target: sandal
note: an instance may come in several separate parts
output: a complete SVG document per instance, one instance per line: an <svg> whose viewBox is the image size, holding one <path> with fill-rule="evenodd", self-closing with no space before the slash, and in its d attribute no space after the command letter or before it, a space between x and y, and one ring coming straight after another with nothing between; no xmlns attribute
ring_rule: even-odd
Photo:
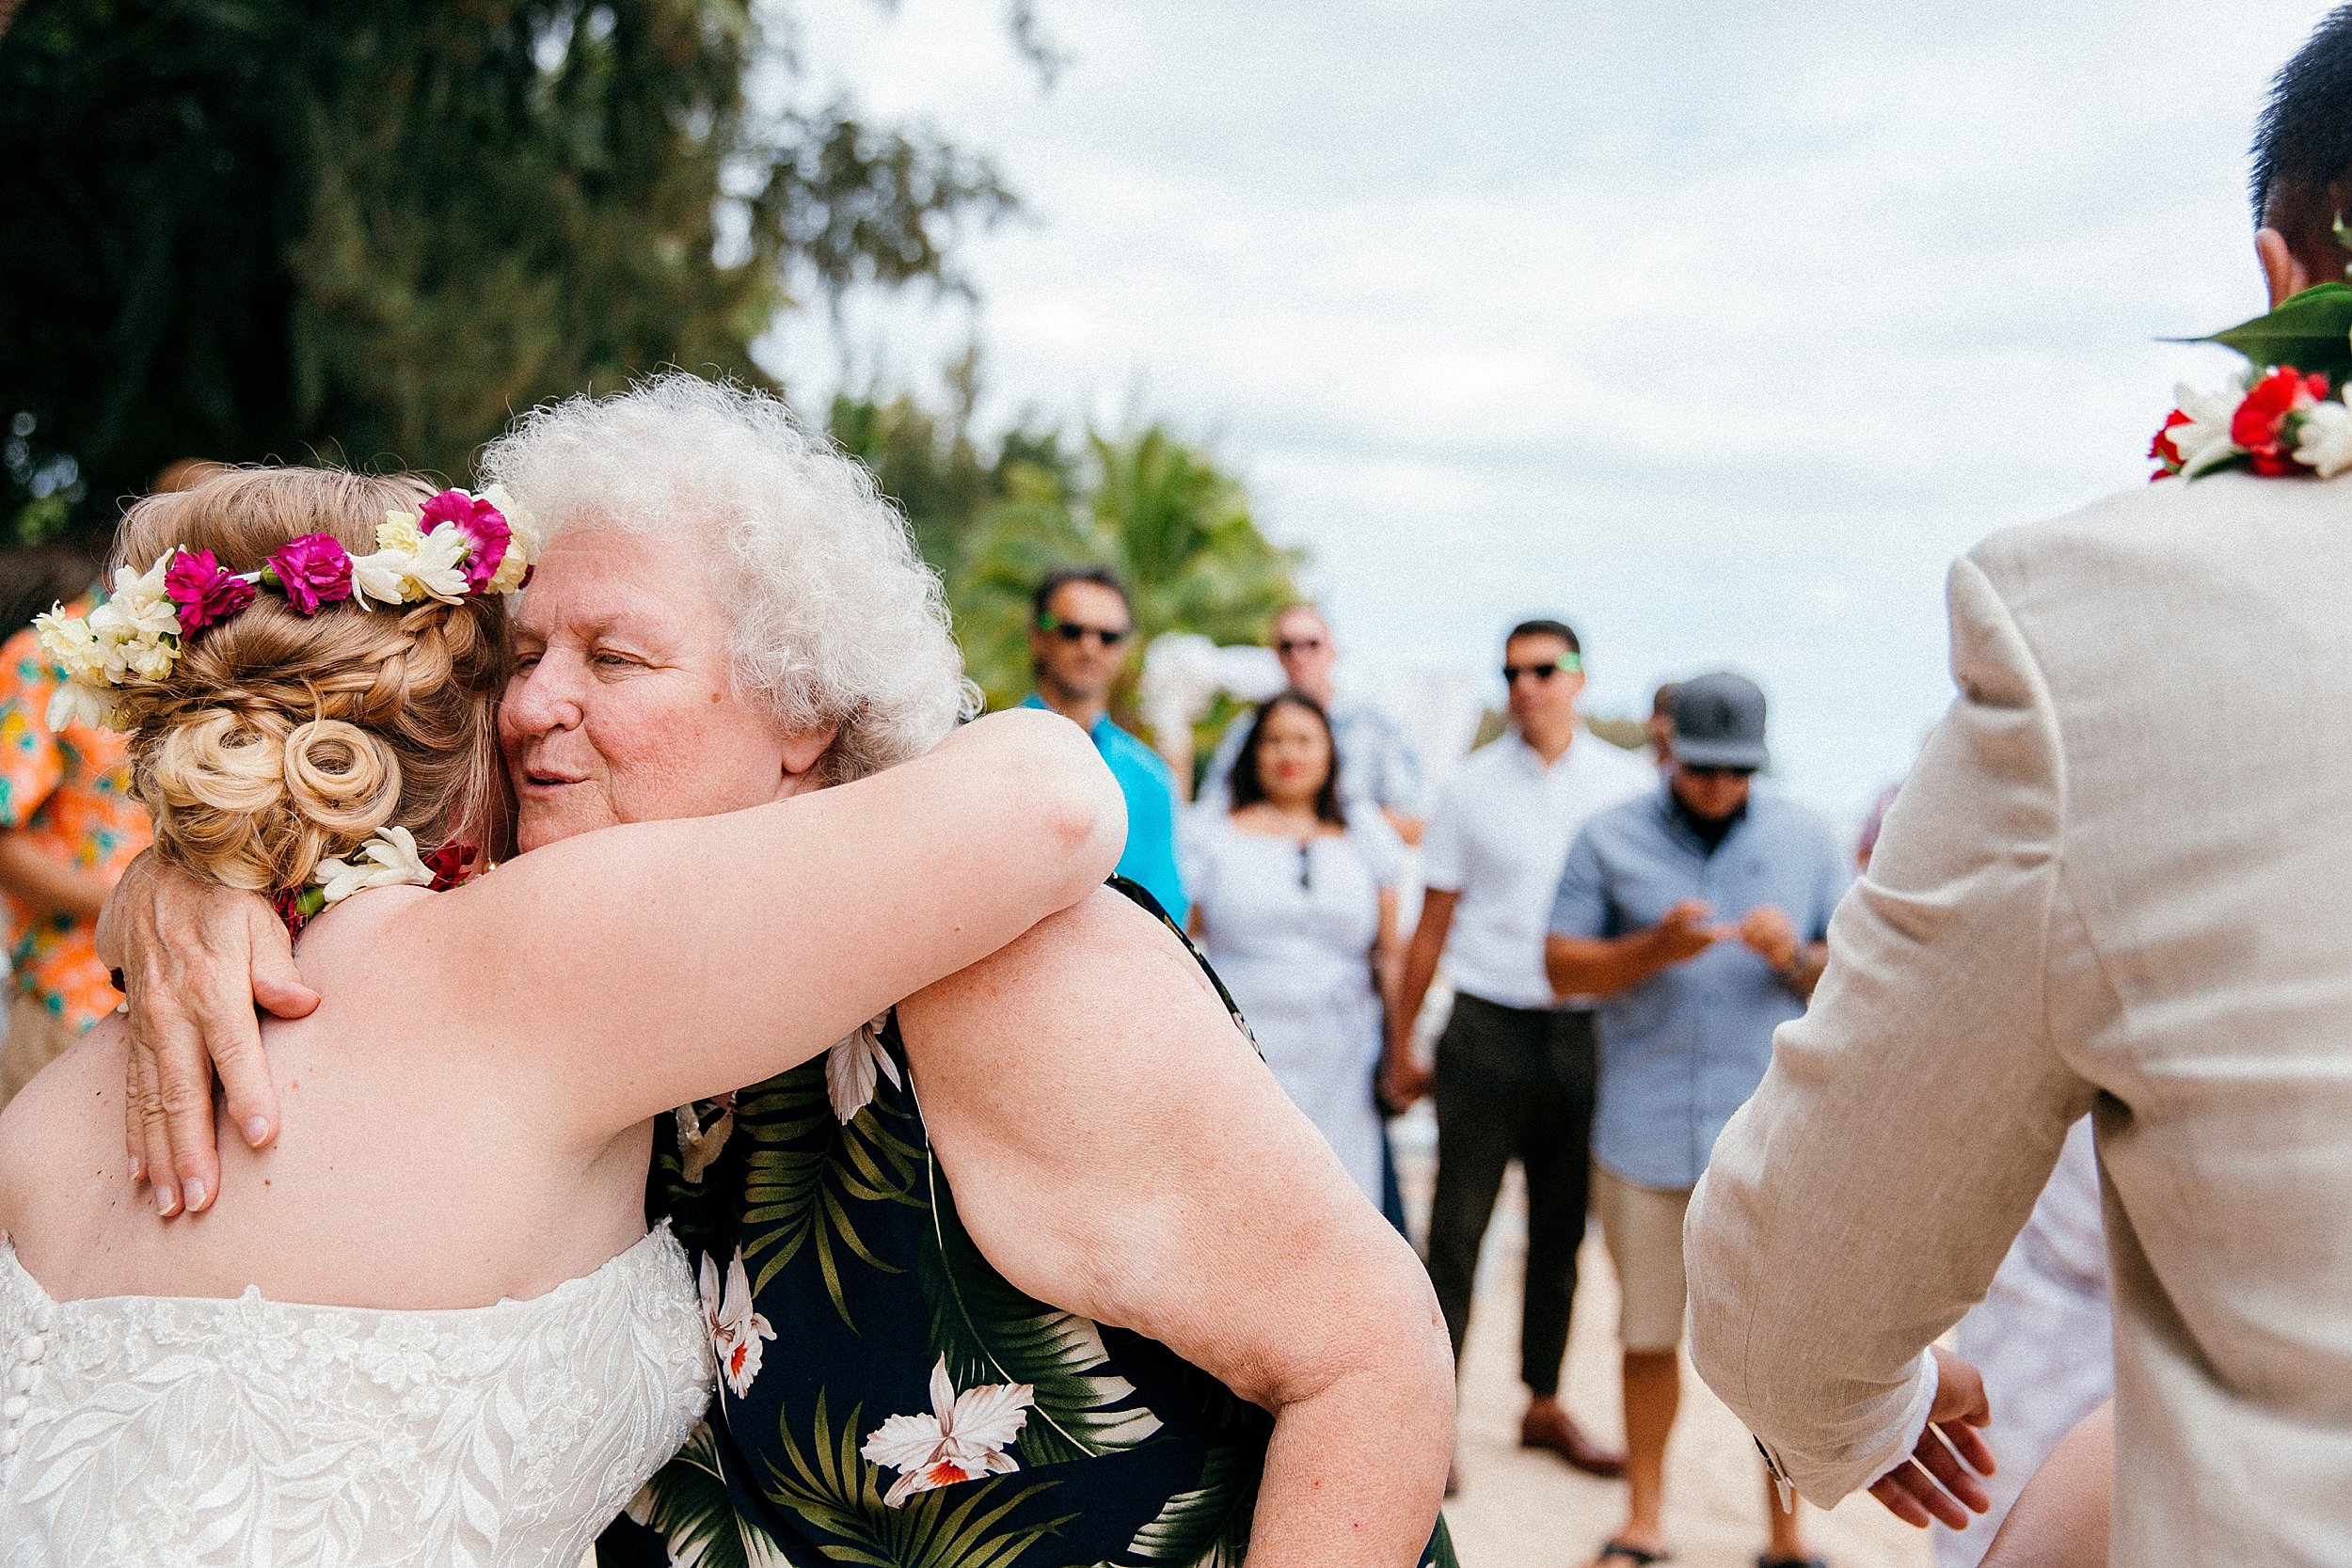
<svg viewBox="0 0 2352 1568"><path fill-rule="evenodd" d="M1651 1568L1651 1565L1667 1561L1673 1556L1670 1552L1646 1550L1620 1540L1611 1539L1604 1544L1595 1560L1595 1568L1615 1560L1622 1560L1633 1568Z"/></svg>

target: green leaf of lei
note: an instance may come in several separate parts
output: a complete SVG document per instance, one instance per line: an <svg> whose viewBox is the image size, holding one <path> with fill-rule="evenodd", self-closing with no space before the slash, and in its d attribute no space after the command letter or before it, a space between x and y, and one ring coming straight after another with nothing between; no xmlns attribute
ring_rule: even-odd
<svg viewBox="0 0 2352 1568"><path fill-rule="evenodd" d="M2322 372L2338 387L2352 379L2352 286L2331 282L2315 286L2293 296L2269 312L2204 338L2174 341L2220 343L2240 353L2258 367L2291 365L2303 372Z"/></svg>

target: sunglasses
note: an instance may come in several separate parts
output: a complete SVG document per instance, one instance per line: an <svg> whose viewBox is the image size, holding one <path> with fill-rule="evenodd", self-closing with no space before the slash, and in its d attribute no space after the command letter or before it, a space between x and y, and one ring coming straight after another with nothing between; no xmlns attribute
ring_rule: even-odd
<svg viewBox="0 0 2352 1568"><path fill-rule="evenodd" d="M1284 655L1319 651L1327 645L1323 638L1279 639L1276 645L1278 653Z"/></svg>
<svg viewBox="0 0 2352 1568"><path fill-rule="evenodd" d="M1706 766L1683 764L1681 768L1695 779L1711 780L1725 778L1748 779L1757 771L1756 768L1740 766Z"/></svg>
<svg viewBox="0 0 2352 1568"><path fill-rule="evenodd" d="M1564 654L1554 662L1544 664L1517 665L1506 663L1501 669L1506 688L1515 684L1523 675L1530 676L1540 682L1548 682L1556 674L1575 674L1582 672L1581 655L1572 652Z"/></svg>
<svg viewBox="0 0 2352 1568"><path fill-rule="evenodd" d="M1038 617L1037 630L1058 635L1064 642L1075 645L1089 636L1097 637L1104 648L1115 648L1121 644L1131 633L1132 627L1107 628L1064 621L1047 612Z"/></svg>

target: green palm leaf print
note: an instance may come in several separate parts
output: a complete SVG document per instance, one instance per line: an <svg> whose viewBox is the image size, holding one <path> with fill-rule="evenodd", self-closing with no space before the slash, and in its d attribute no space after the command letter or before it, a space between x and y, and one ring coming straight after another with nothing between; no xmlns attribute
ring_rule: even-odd
<svg viewBox="0 0 2352 1568"><path fill-rule="evenodd" d="M1183 1564L1186 1568L1240 1568L1247 1546L1260 1480L1262 1451L1255 1445L1223 1444L1209 1451L1198 1487L1176 1495L1138 1533L1127 1550L1133 1557L1147 1562Z"/></svg>
<svg viewBox="0 0 2352 1568"><path fill-rule="evenodd" d="M737 1514L721 1470L712 1429L707 1421L698 1424L685 1448L644 1486L628 1507L628 1516L661 1535L674 1568L791 1568L778 1545L756 1520Z"/></svg>
<svg viewBox="0 0 2352 1568"><path fill-rule="evenodd" d="M754 1238L744 1248L756 1294L806 1246L812 1247L834 1309L853 1331L839 1272L848 1258L890 1274L904 1271L875 1257L857 1231L851 1205L877 1201L921 1206L916 1190L924 1164L923 1151L899 1130L913 1117L877 1099L842 1126L833 1113L821 1059L766 1082L739 1099L737 1136L749 1139L743 1230Z"/></svg>
<svg viewBox="0 0 2352 1568"><path fill-rule="evenodd" d="M1007 1515L1057 1483L1002 1476L916 1494L895 1510L884 1503L883 1473L860 1455L863 1405L855 1406L837 1433L830 1424L826 1396L818 1392L808 1447L804 1452L786 1417L778 1419L785 1465L768 1461L771 1497L838 1540L823 1548L831 1560L871 1568L1013 1568L1029 1549L1077 1517L1075 1513L1009 1528L1002 1526Z"/></svg>

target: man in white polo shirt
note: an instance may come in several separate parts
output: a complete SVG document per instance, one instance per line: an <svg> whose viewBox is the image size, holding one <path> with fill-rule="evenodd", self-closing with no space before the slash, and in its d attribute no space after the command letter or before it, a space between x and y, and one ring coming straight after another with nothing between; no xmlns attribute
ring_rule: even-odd
<svg viewBox="0 0 2352 1568"><path fill-rule="evenodd" d="M1439 1156L1426 1262L1458 1357L1468 1326L1477 1255L1509 1162L1521 1162L1530 1209L1520 1369L1530 1395L1520 1443L1555 1451L1576 1468L1607 1478L1622 1474L1623 1457L1589 1441L1557 1398L1586 1216L1597 1069L1593 1011L1581 998L1556 1004L1542 965L1549 913L1571 841L1591 816L1657 787L1652 767L1586 731L1575 705L1584 685L1580 641L1565 622L1539 618L1514 626L1503 645L1510 732L1468 758L1441 791L1423 839L1424 904L1406 958L1401 1004L1391 1018L1384 1074L1387 1097L1400 1107L1434 1087ZM1457 997L1430 1074L1415 1065L1411 1029L1441 958Z"/></svg>

